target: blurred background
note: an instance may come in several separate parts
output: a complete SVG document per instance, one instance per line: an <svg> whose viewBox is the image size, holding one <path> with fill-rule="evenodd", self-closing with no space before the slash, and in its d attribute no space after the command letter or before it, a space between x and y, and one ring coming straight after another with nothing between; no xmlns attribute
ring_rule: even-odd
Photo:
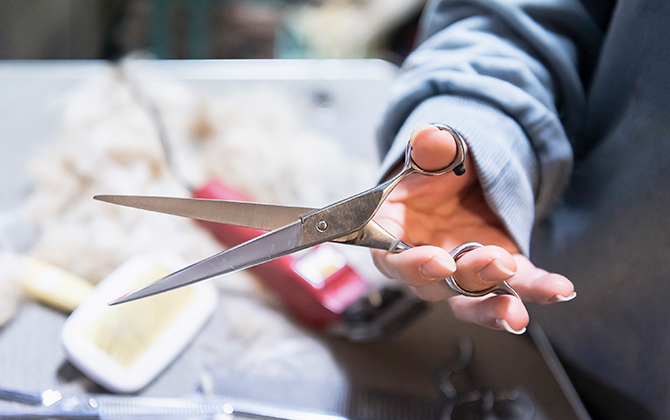
<svg viewBox="0 0 670 420"><path fill-rule="evenodd" d="M142 51L161 59L258 59L281 58L381 58L398 65L409 51L423 0L29 0L0 0L0 59L116 59L132 52Z"/></svg>
<svg viewBox="0 0 670 420"><path fill-rule="evenodd" d="M423 0L0 0L0 401L3 389L39 392L50 389L73 395L135 392L137 396L224 395L330 411L365 420L445 418L460 405L490 412L494 395L499 406L521 413L512 419L580 419L587 418L538 326L522 337L462 323L454 318L446 301L427 306L403 286L383 277L374 267L367 250L343 246L336 248L344 265L315 285L293 267L281 284L276 275L246 270L203 283L216 288L219 303L202 315L203 324L191 325L193 335L146 382L132 390L117 388L105 375L119 371L130 378L141 368L97 370L106 363L86 364L88 355L101 353L78 335L95 327L117 340L132 324L140 340L118 346L145 351L143 360L152 360L142 338L154 330L149 317L130 312L131 323L87 309L101 306L121 293L99 287L118 282L120 271L136 258L151 260L156 253L190 264L230 246L231 231L159 214L116 207L90 199L97 194L129 194L240 199L214 194L213 184L262 202L320 207L370 187L377 181L378 161L374 137L399 66L412 48ZM309 261L323 273L335 266L329 261L307 259L309 250L294 261ZM461 387L451 386L452 376L467 376ZM12 399L0 409L20 410ZM345 301L336 292L356 289Z"/></svg>

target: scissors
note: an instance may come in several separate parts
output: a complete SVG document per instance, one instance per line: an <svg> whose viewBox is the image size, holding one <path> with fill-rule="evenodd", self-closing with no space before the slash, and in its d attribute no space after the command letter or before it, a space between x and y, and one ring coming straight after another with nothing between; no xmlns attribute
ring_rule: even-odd
<svg viewBox="0 0 670 420"><path fill-rule="evenodd" d="M453 171L458 176L465 172L465 158L464 139L457 131L445 125L435 124L438 129L450 132L456 141L457 155L447 167L433 171L420 168L411 157L412 145L409 141L405 151L405 161L402 170L392 178L370 189L319 209L310 208L234 201L163 197L112 195L97 195L94 199L120 205L207 221L230 224L264 230L268 232L175 272L110 302L114 305L147 297L188 285L217 276L245 269L326 242L335 242L395 252L407 251L411 246L401 241L372 219L390 193L403 179L412 174L439 176ZM492 293L519 296L509 284L503 282L483 290L473 291L460 287L452 276L445 280L450 287L459 294L471 297L480 297ZM457 259L467 252L484 245L472 242L458 247L451 252L452 258Z"/></svg>

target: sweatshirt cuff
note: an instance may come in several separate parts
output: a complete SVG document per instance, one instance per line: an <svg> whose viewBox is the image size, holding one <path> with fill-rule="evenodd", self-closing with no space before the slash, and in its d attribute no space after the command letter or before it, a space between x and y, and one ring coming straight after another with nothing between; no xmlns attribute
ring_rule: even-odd
<svg viewBox="0 0 670 420"><path fill-rule="evenodd" d="M421 124L436 123L443 123L459 131L465 139L474 162L486 200L491 209L497 214L523 254L528 255L531 232L534 224L535 210L534 198L538 182L538 167L536 157L523 130L513 119L499 110L482 102L467 98L451 96L436 96L423 102L412 112L398 132L382 163L382 170L385 174L400 161L404 160L404 152L412 130Z"/></svg>

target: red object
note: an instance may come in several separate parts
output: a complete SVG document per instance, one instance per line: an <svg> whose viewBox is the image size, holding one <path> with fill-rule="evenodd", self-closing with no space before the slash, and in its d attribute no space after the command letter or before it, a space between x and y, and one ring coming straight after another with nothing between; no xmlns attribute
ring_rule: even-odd
<svg viewBox="0 0 670 420"><path fill-rule="evenodd" d="M351 304L367 294L367 285L360 275L347 264L318 282L310 281L296 270L296 265L303 257L288 255L251 268L252 272L271 290L280 298L288 311L301 323L311 328L320 329L342 322L342 313ZM217 240L226 246L230 247L246 241L264 233L264 231L231 225L208 222L199 222L213 234ZM193 197L198 198L243 201L253 201L248 197L217 180L213 180L192 192Z"/></svg>

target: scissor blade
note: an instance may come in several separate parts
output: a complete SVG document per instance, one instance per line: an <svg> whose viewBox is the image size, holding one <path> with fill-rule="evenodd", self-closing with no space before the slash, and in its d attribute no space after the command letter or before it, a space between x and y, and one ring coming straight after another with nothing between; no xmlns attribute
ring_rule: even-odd
<svg viewBox="0 0 670 420"><path fill-rule="evenodd" d="M221 200L143 196L113 195L96 195L94 199L114 204L212 222L230 224L264 230L273 230L293 222L306 215L315 211L313 208Z"/></svg>
<svg viewBox="0 0 670 420"><path fill-rule="evenodd" d="M201 281L216 276L233 272L254 266L308 247L310 245L301 245L301 222L297 221L279 229L269 232L194 264L123 296L109 303L111 305L140 299Z"/></svg>

